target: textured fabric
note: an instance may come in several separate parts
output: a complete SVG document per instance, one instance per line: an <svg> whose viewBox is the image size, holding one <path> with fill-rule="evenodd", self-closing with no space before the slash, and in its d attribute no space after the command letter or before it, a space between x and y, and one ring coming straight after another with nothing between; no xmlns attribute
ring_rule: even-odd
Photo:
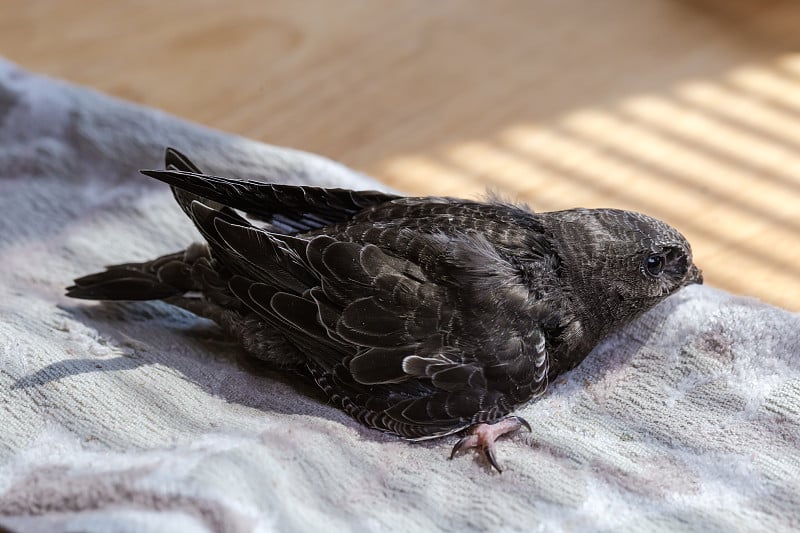
<svg viewBox="0 0 800 533"><path fill-rule="evenodd" d="M139 175L135 169L159 167L164 145L179 147L210 172L296 183L376 188L377 184L334 163L304 153L274 148L218 133L88 91L26 74L12 65L0 62L0 453L0 525L21 531L83 530L98 531L526 530L619 531L694 529L780 530L800 527L800 316L703 286L685 289L600 345L578 369L556 381L543 399L518 412L530 421L534 431L498 443L498 458L507 471L498 476L470 454L447 461L455 437L415 445L362 427L329 405L315 388L255 366L210 323L160 303L88 304L64 298L63 289L73 278L114 262L143 260L184 247L197 236L164 185Z"/></svg>

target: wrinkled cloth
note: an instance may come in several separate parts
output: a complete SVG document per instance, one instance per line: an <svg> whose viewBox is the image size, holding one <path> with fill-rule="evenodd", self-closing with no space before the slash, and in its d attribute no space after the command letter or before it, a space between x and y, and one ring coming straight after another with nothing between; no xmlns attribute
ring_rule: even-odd
<svg viewBox="0 0 800 533"><path fill-rule="evenodd" d="M210 322L159 302L105 304L67 300L62 292L72 279L113 263L143 260L181 249L199 237L164 185L137 174L139 168L161 168L164 146L182 149L207 172L282 182L373 189L381 185L336 163L305 153L268 146L214 131L84 89L26 73L10 63L0 62L0 469L0 525L15 531L411 531L783 530L800 528L800 315L703 286L687 287L599 345L578 369L556 380L542 399L518 411L533 428L498 443L498 458L506 472L496 475L473 453L446 460L456 437L415 444L365 428L331 406L313 386L255 365Z"/></svg>

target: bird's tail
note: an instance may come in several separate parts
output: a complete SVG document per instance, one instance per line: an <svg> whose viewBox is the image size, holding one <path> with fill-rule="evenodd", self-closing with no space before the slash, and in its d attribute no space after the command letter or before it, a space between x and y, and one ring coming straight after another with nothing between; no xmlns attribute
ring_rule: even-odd
<svg viewBox="0 0 800 533"><path fill-rule="evenodd" d="M202 245L194 245L185 251L165 255L151 261L140 263L130 263L108 266L105 271L92 274L74 280L74 284L66 289L66 295L73 298L99 300L148 300L163 299L183 294L196 289L191 273L192 263L199 257L205 255L194 248Z"/></svg>
<svg viewBox="0 0 800 533"><path fill-rule="evenodd" d="M199 258L209 256L207 245L194 244L184 251L162 256L150 261L139 263L129 263L107 266L105 271L92 274L74 280L74 284L66 289L66 295L74 298L100 300L150 300L163 299L181 295L193 290L198 290L192 278L192 268ZM167 148L165 162L167 169L188 172L201 172L191 161L178 151ZM174 194L185 211L193 200L204 201L201 197L173 188Z"/></svg>

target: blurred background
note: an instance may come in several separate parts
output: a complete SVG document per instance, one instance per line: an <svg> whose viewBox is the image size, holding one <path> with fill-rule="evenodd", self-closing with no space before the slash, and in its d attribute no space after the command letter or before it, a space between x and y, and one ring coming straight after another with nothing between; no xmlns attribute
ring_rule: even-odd
<svg viewBox="0 0 800 533"><path fill-rule="evenodd" d="M708 284L800 311L800 3L793 0L398 0L266 0L197 1L0 0L0 53L25 68L82 84L217 128L273 144L295 147L337 159L408 193L477 197L489 188L526 201L536 210L557 210L576 206L636 209L668 221L688 236Z"/></svg>

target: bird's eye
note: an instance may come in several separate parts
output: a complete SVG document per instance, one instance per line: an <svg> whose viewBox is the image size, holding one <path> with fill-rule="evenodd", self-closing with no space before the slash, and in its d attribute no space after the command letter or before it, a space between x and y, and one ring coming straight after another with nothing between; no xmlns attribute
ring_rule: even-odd
<svg viewBox="0 0 800 533"><path fill-rule="evenodd" d="M666 259L664 254L652 254L646 258L643 267L644 271L651 277L658 277L663 271L666 263Z"/></svg>

